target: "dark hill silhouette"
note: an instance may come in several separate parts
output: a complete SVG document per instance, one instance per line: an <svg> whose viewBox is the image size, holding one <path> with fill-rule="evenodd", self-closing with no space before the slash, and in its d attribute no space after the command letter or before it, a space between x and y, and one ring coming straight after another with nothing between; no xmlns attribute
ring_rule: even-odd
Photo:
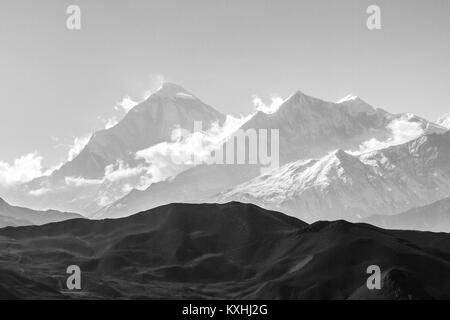
<svg viewBox="0 0 450 320"><path fill-rule="evenodd" d="M12 227L0 229L0 298L126 298L156 298L292 299L450 299L450 234L409 231L390 231L364 224L353 224L345 221L319 222L309 225L299 220L274 211L268 211L253 205L232 202L225 204L172 204L160 207L125 218L93 221L78 219L49 224L42 226ZM82 271L82 291L70 293L65 287L67 265L79 265ZM382 272L383 290L369 291L366 287L366 268L373 264L379 265Z"/></svg>

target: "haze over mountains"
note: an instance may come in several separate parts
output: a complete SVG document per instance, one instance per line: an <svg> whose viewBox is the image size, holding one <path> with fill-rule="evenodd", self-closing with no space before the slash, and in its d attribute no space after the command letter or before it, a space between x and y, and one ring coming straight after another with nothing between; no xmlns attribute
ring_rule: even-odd
<svg viewBox="0 0 450 320"><path fill-rule="evenodd" d="M64 212L60 212L55 210L37 211L26 208L21 207L13 206L7 203L7 202L0 198L0 228L8 226L36 225L40 225L48 223L61 221L65 220L78 218L82 218L82 216L77 214Z"/></svg>
<svg viewBox="0 0 450 320"><path fill-rule="evenodd" d="M437 232L445 232L450 233L450 197L443 199L435 202L431 204L414 208L402 213L390 216L384 215L374 215L364 219L364 222L378 226L391 229L396 229L417 230Z"/></svg>
<svg viewBox="0 0 450 320"><path fill-rule="evenodd" d="M187 299L450 299L450 236L446 234L384 230L365 224L353 224L343 221L319 222L309 225L292 217L246 204L229 203L225 204L171 204L122 219L93 220L79 219L39 226L0 229L0 298L41 299L116 299L170 298ZM66 268L75 263L83 270L82 290L75 293L65 290ZM381 266L382 290L368 290L366 268L374 264Z"/></svg>
<svg viewBox="0 0 450 320"><path fill-rule="evenodd" d="M446 197L450 196L450 132L442 134L429 134L404 144L357 155L353 155L342 150L335 151L320 159L293 162L271 172L244 183L218 196L215 200L221 202L235 201L252 202L268 208L277 209L308 221L315 221L319 219L347 219L353 221L373 215L389 215L402 212L415 207L425 205Z"/></svg>
<svg viewBox="0 0 450 320"><path fill-rule="evenodd" d="M125 118L112 128L94 133L80 154L51 174L9 190L7 198L34 208L54 208L81 213L85 216L52 210L41 211L11 206L0 198L0 299L133 299L160 298L283 299L450 299L450 235L445 233L387 230L358 222L365 222L388 229L409 229L450 233L450 134L444 120L436 124L411 114L391 114L381 109L374 108L356 96L349 96L336 103L325 101L296 92L283 102L277 110L260 111L241 119L233 119L218 112L176 84L165 84L161 89L129 111ZM280 167L261 174L262 164L230 164L174 163L172 156L191 150L206 160L208 152L233 138L238 129L246 130L279 129ZM66 267L75 264L83 270L83 289L75 293L66 290ZM367 290L367 269L371 265L381 266L382 290ZM174 140L174 129L181 128L192 132L196 121L202 121L202 131Z"/></svg>
<svg viewBox="0 0 450 320"><path fill-rule="evenodd" d="M241 130L278 129L280 137L280 161L282 165L294 160L305 159L316 156L321 157L340 147L346 150L353 150L370 149L373 144L379 148L402 143L426 133L442 133L446 130L442 127L410 114L393 115L381 109L375 109L359 98L353 96L338 103L328 102L308 96L301 92L297 92L285 100L275 112L269 113L258 111L242 125ZM94 214L97 218L125 216L160 205L173 202L192 202L221 200L213 196L258 176L259 171L257 166L246 165L236 166L212 165L204 166L189 169L172 179L149 186L146 190L134 191ZM261 204L257 199L249 200ZM244 201L249 199L237 197ZM270 192L271 188L266 191Z"/></svg>
<svg viewBox="0 0 450 320"><path fill-rule="evenodd" d="M447 131L445 117L436 124L411 114L392 114L382 109L373 107L357 96L349 96L335 103L312 97L298 91L286 99L277 109L270 112L258 111L247 117L234 122L234 126L227 126L228 118L178 85L167 83L147 99L130 110L122 120L111 128L94 133L89 142L78 155L50 175L38 178L26 184L17 186L6 192L5 197L12 202L36 209L54 208L59 210L77 212L93 218L123 217L161 205L174 202L203 202L236 200L253 202L268 208L274 208L309 221L334 218L359 219L373 214L390 215L433 202L448 196L448 135L440 135ZM248 130L279 129L279 158L281 167L265 175L260 175L261 165L174 165L169 154L182 152L172 138L173 130L179 127L193 132L195 121L202 121L202 135L207 136L210 132L225 139L232 139L237 129ZM194 146L197 153L204 153L203 149L204 139ZM406 142L427 135L416 140L417 149ZM435 154L426 148L437 148Z"/></svg>
<svg viewBox="0 0 450 320"><path fill-rule="evenodd" d="M147 99L130 110L122 120L111 128L96 132L91 137L88 143L76 157L48 176L41 177L19 187L11 197L19 202L28 195L24 202L30 206L40 208L50 207L76 211L86 213L90 206L98 210L104 204L102 191L115 188L120 195L127 184L139 185L142 180L152 179L152 174L148 172L146 165L141 164L145 161L136 157L137 152L162 142L171 141L172 130L179 127L192 131L195 121L201 121L205 130L214 123L222 124L225 120L225 116L211 107L207 105L178 85L166 82L161 88ZM32 195L38 193L38 197Z"/></svg>

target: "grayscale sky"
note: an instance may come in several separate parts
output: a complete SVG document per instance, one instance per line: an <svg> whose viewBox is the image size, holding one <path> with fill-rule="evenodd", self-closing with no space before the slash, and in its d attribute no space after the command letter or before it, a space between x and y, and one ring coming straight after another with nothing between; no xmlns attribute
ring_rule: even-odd
<svg viewBox="0 0 450 320"><path fill-rule="evenodd" d="M147 90L155 90L159 78L178 83L220 111L234 115L247 114L253 110L252 95L256 94L267 101L271 93L285 97L297 90L323 99L335 101L350 93L358 95L373 105L394 112L412 112L432 120L450 110L450 0L271 0L163 0L159 1L65 0L0 0L0 161L11 162L23 155L36 151L45 158L45 165L54 165L66 159L68 147L74 139L104 127L103 119L123 116L113 108L126 94L139 101ZM69 4L78 4L82 11L82 28L79 32L66 29L66 9ZM371 3L381 6L382 30L371 31L366 28L366 9Z"/></svg>

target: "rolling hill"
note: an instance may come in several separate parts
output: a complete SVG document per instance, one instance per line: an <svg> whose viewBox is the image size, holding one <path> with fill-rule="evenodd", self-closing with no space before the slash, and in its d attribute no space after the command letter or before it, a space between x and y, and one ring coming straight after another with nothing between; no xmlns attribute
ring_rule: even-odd
<svg viewBox="0 0 450 320"><path fill-rule="evenodd" d="M450 234L440 233L384 230L367 224L353 224L345 221L317 222L309 225L295 218L247 204L228 203L224 204L173 204L160 207L125 218L101 220L88 220L78 219L41 226L0 228L0 298L15 299L168 299L420 299L450 299ZM78 293L65 289L66 268L70 265L78 265L82 271L82 288ZM367 290L366 283L368 276L366 270L369 265L378 265L381 270L382 286L381 290Z"/></svg>

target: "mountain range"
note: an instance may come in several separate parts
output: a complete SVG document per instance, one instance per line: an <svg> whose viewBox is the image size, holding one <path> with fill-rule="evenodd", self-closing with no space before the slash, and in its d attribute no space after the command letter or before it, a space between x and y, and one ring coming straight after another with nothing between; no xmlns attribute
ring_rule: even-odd
<svg viewBox="0 0 450 320"><path fill-rule="evenodd" d="M95 132L80 153L51 174L12 188L2 196L10 202L39 210L56 209L62 211L79 212L88 217L97 219L122 217L162 205L175 202L226 202L234 200L253 203L284 212L310 222L320 219L345 219L359 221L373 215L394 215L416 207L427 205L449 196L448 139L445 116L436 124L411 114L392 114L382 109L373 107L359 97L350 96L337 102L325 101L298 91L291 95L273 112L258 111L246 118L241 125L228 132L225 141L232 139L237 129L250 130L277 129L279 133L279 157L280 167L261 175L261 165L228 165L212 164L188 165L172 170L167 148L173 148L173 130L180 127L192 132L195 121L201 121L205 131L214 126L220 130L225 127L226 117L180 86L166 82L161 88L129 111L124 118L111 128ZM162 153L150 160L138 155L149 148L162 149Z"/></svg>
<svg viewBox="0 0 450 320"><path fill-rule="evenodd" d="M323 221L309 224L274 211L268 211L250 204L230 203L226 204L171 204L125 218L100 220L77 219L44 225L0 229L0 299L194 299L450 299L450 235L442 233L386 230L366 224L354 224L343 221ZM82 272L82 290L71 291L66 288L66 268L70 265L78 265ZM369 290L366 284L368 278L367 267L378 265L381 272L381 290Z"/></svg>
<svg viewBox="0 0 450 320"><path fill-rule="evenodd" d="M138 104L127 113L125 117L113 127L93 133L86 146L71 160L65 163L50 175L41 177L18 187L8 193L8 198L32 208L55 208L63 210L87 213L98 210L103 206L106 196L111 198L126 195L122 190L129 184L138 184L142 178L153 179L142 167L143 160L137 159L136 153L159 143L171 141L173 130L179 127L193 132L195 121L201 121L205 130L214 123L221 124L225 121L225 116L190 93L180 86L172 83L164 83L161 88L144 101ZM120 174L127 170L137 172L135 176L121 178ZM117 174L110 180L107 175L108 171ZM33 194L39 193L38 197Z"/></svg>
<svg viewBox="0 0 450 320"><path fill-rule="evenodd" d="M393 115L381 109L376 109L357 97L353 97L336 103L324 101L307 95L299 91L292 95L282 103L278 110L272 113L256 112L239 128L243 130L279 129L279 136L280 164L287 164L316 156L323 157L337 148L345 148L345 150L360 150L367 141L375 141L381 142L395 140L393 124L402 123L412 126L419 133L413 139L422 134L441 133L447 131L443 127L416 116L408 114ZM164 204L174 202L188 202L211 201L216 194L223 192L249 180L260 175L259 166L251 165L236 165L232 166L220 165L201 166L188 169L184 172L170 179L151 185L145 190L134 190L125 196L104 207L91 216L98 217L118 217L128 215Z"/></svg>
<svg viewBox="0 0 450 320"><path fill-rule="evenodd" d="M381 227L392 229L398 229L417 230L439 232L445 232L450 233L450 197L446 198L427 205L414 208L400 214L390 216L386 215L374 215L364 219L364 222Z"/></svg>
<svg viewBox="0 0 450 320"><path fill-rule="evenodd" d="M290 163L278 169L237 186L217 196L213 200L218 202L239 201L255 203L265 207L279 210L308 221L314 221L322 219L345 219L353 221L373 215L390 215L402 212L418 206L422 206L450 196L450 131L443 134L429 134L403 144L356 155L340 150L335 151L317 160L302 160Z"/></svg>
<svg viewBox="0 0 450 320"><path fill-rule="evenodd" d="M0 198L0 228L11 226L38 225L72 219L78 218L82 218L82 216L78 214L65 212L61 212L54 210L39 211L33 210L26 208L21 207L13 206L7 203L7 202Z"/></svg>

